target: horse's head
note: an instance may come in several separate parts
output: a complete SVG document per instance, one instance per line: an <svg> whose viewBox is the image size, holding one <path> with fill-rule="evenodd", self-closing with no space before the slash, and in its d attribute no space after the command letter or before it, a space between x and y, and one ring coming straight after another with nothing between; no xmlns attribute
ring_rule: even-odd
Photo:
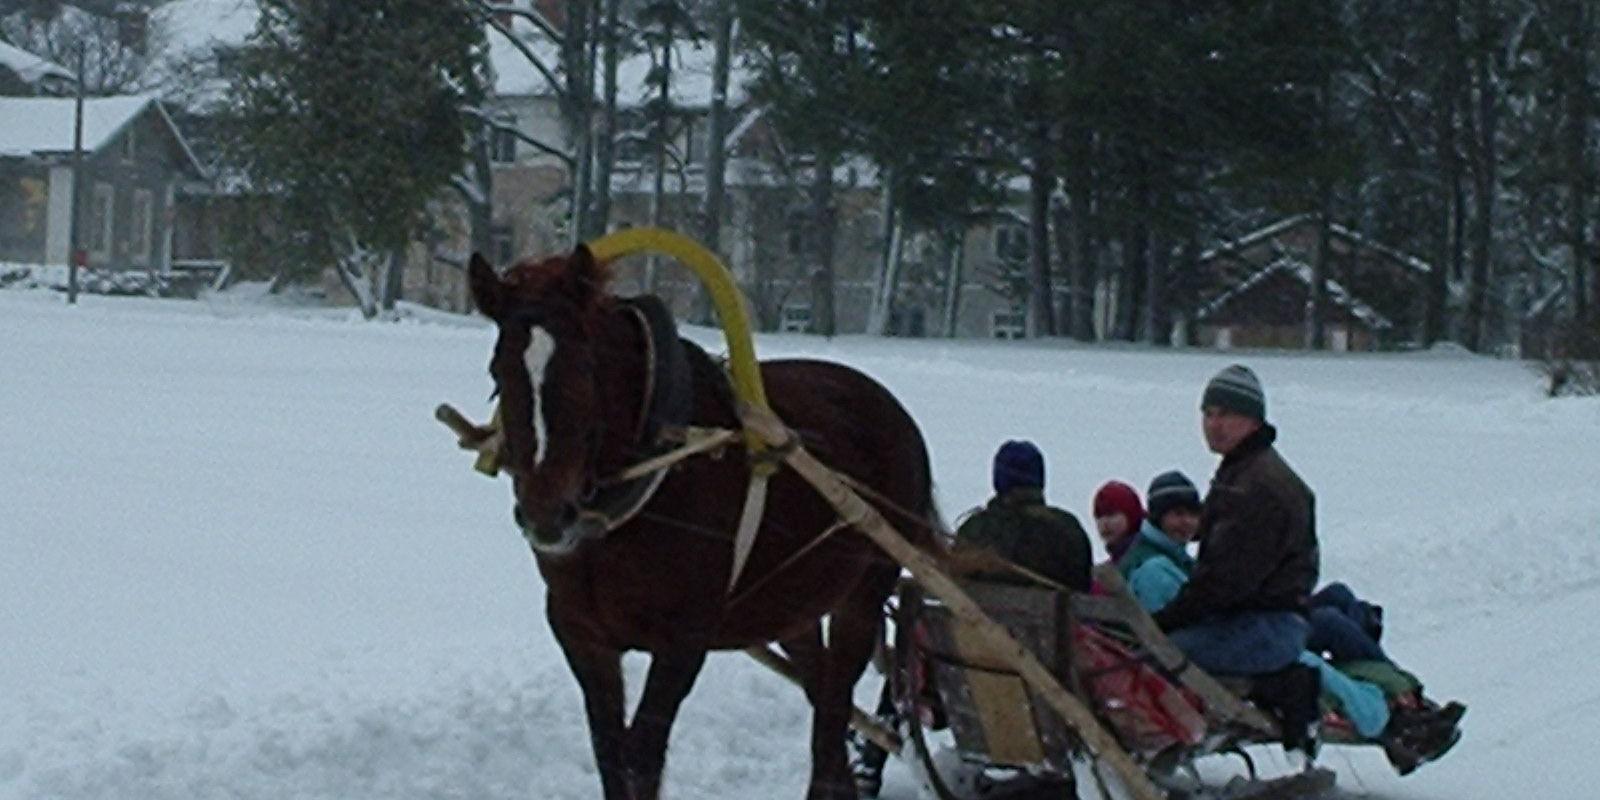
<svg viewBox="0 0 1600 800"><path fill-rule="evenodd" d="M498 325L498 338L488 367L500 398L500 421L506 444L502 466L513 478L516 519L536 548L546 552L564 552L604 530L589 530L600 523L579 510L594 488L594 459L601 426L595 338L605 311L607 274L587 248L580 245L570 256L518 263L502 279L482 256L474 253L469 266L470 288L476 307Z"/></svg>

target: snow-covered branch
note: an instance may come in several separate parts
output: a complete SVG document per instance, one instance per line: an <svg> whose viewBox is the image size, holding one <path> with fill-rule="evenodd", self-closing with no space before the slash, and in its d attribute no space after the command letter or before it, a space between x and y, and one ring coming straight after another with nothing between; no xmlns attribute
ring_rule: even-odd
<svg viewBox="0 0 1600 800"><path fill-rule="evenodd" d="M479 8L489 14L492 25L494 15L508 15L526 19L557 45L564 43L564 37L549 20L535 10L520 7L512 3L500 3L481 0L478 4Z"/></svg>
<svg viewBox="0 0 1600 800"><path fill-rule="evenodd" d="M564 85L554 70L541 59L526 42L522 41L512 30L491 17L488 24L510 42L546 80L552 89L559 93L564 91Z"/></svg>

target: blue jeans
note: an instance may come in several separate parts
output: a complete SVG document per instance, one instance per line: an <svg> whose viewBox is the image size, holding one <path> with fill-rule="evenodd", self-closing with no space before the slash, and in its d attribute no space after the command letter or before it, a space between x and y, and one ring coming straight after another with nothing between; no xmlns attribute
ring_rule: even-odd
<svg viewBox="0 0 1600 800"><path fill-rule="evenodd" d="M1357 660L1391 661L1378 643L1368 634L1361 621L1366 619L1370 611L1368 604L1358 599L1345 583L1331 583L1311 597L1311 608L1308 617L1311 629L1306 649L1318 654L1327 653L1334 663Z"/></svg>
<svg viewBox="0 0 1600 800"><path fill-rule="evenodd" d="M1170 632L1168 637L1194 663L1207 672L1219 675L1251 675L1275 672L1295 663L1307 644L1310 627L1304 617L1291 611L1252 611L1210 617L1198 623Z"/></svg>

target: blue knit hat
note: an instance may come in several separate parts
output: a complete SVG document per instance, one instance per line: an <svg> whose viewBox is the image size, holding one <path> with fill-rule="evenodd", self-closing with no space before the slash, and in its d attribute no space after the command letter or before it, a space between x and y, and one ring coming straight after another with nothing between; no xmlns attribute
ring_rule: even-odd
<svg viewBox="0 0 1600 800"><path fill-rule="evenodd" d="M1146 501L1148 508L1148 517L1153 524L1159 525L1162 516L1169 511L1180 508L1187 508L1198 511L1203 506L1196 486L1181 471L1171 470L1160 474L1153 478L1146 494Z"/></svg>
<svg viewBox="0 0 1600 800"><path fill-rule="evenodd" d="M1201 407L1216 406L1261 421L1265 421L1266 411L1264 391L1258 377L1249 368L1235 363L1216 374L1206 386L1202 398Z"/></svg>
<svg viewBox="0 0 1600 800"><path fill-rule="evenodd" d="M1015 488L1029 488L1042 489L1044 484L1044 460L1041 451L1033 444L1025 440L1009 440L1000 446L993 459L993 487L998 495Z"/></svg>

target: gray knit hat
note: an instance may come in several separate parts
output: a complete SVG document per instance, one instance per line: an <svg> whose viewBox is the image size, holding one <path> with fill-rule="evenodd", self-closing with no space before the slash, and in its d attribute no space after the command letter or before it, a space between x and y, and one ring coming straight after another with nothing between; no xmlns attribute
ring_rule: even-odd
<svg viewBox="0 0 1600 800"><path fill-rule="evenodd" d="M1152 479L1146 494L1146 501L1149 511L1149 519L1158 526L1162 516L1173 509L1186 508L1198 511L1202 508L1202 502L1196 487L1182 472L1175 470L1164 472Z"/></svg>
<svg viewBox="0 0 1600 800"><path fill-rule="evenodd" d="M1206 386L1202 398L1201 407L1216 406L1265 422L1266 412L1264 391L1258 378L1249 368L1236 363L1217 373Z"/></svg>

